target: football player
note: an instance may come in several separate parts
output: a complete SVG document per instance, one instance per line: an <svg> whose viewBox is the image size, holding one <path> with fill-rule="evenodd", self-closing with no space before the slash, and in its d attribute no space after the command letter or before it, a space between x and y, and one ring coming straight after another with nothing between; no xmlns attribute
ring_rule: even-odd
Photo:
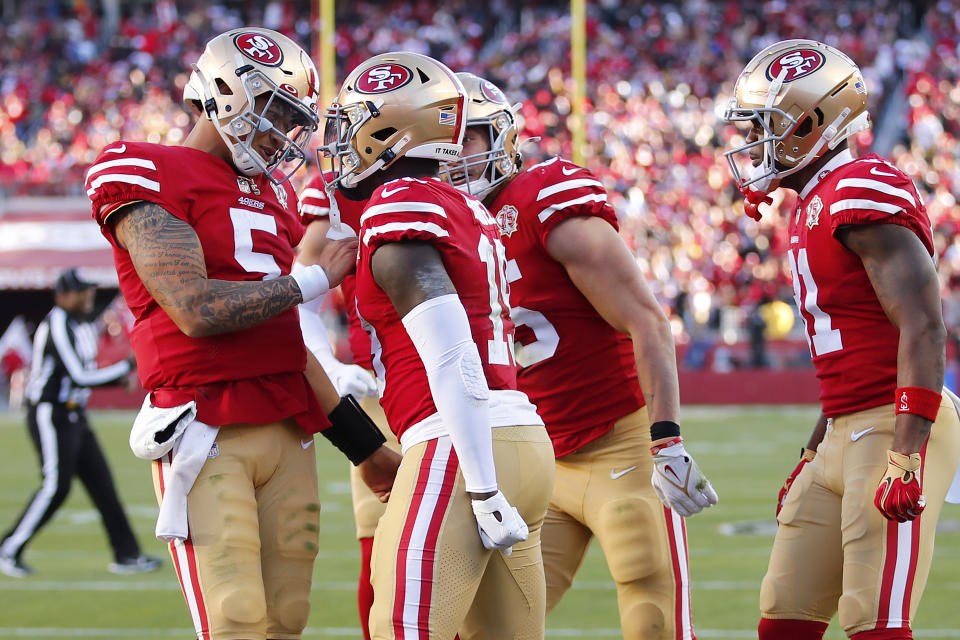
<svg viewBox="0 0 960 640"><path fill-rule="evenodd" d="M786 40L769 46L755 56L741 73L724 119L751 126L744 144L727 152L733 174L747 199L747 212L755 217L773 189L784 188L798 192L798 202L788 221L794 290L820 386L822 413L797 465L777 501L779 527L761 590L759 636L763 639L820 639L835 613L848 636L861 640L912 639L910 623L923 591L931 560L936 525L948 486L960 459L960 424L955 406L942 390L946 342L930 223L922 199L910 178L887 160L873 153L856 159L847 143L850 136L869 127L866 84L855 62L837 49L813 40ZM741 173L741 154L748 154L752 167Z"/></svg>
<svg viewBox="0 0 960 640"><path fill-rule="evenodd" d="M468 90L468 123L461 160L444 165L444 175L463 190L483 200L494 215L505 246L519 369L518 386L534 401L549 430L556 456L556 480L542 535L548 611L570 587L592 537L598 537L617 587L622 631L625 638L689 638L693 636L684 517L717 503L715 491L684 448L679 426L679 392L674 343L669 324L617 230L617 219L601 182L585 168L557 157L522 171L513 108L496 85L466 72L458 75Z"/></svg>
<svg viewBox="0 0 960 640"><path fill-rule="evenodd" d="M327 331L319 315L320 298L300 304L300 323L306 345L323 367L340 395L350 394L360 399L360 405L384 434L387 446L399 452L400 445L388 425L380 403L376 381L372 373L371 348L370 338L361 326L356 310L355 275L351 273L344 277L341 288L348 315L348 336L353 358L353 363L342 363L335 357L327 336ZM325 187L334 176L317 174L300 194L300 216L306 228L294 270L317 263L330 236L356 236L360 229L360 219L366 200L349 200L337 188L328 193ZM358 611L365 640L369 640L369 615L373 600L373 589L370 579L370 567L375 529L387 506L363 481L356 467L350 466L351 491L357 538L361 547L361 569L358 581Z"/></svg>
<svg viewBox="0 0 960 640"><path fill-rule="evenodd" d="M321 431L361 467L374 489L388 495L400 456L381 446L383 438L349 397L340 400L317 361L305 351L295 309L300 302L320 296L354 266L355 242L331 243L318 264L290 276L295 247L302 233L295 194L286 179L303 160L303 147L317 126L318 76L309 56L289 38L264 28L238 28L213 38L194 65L183 101L200 116L181 147L123 141L106 146L86 175L94 216L112 245L122 293L136 320L131 336L142 383L150 392L140 417L158 420L163 441L181 426L180 416L195 413L198 434L213 430L216 439L197 451L204 438L183 435L172 450L153 462L154 482L170 530L158 526L158 537L171 540L170 551L199 640L299 638L307 620L312 570L318 544L318 499L313 434ZM184 477L186 460L200 459L192 477ZM181 511L166 509L175 486Z"/></svg>
<svg viewBox="0 0 960 640"><path fill-rule="evenodd" d="M536 409L516 387L503 249L495 223L480 202L435 178L440 160L459 156L465 124L464 87L446 65L414 53L389 53L369 58L350 73L328 115L327 154L334 158L337 188L347 197L368 201L360 219L360 249L356 280L356 310L371 340L373 368L380 384L386 418L402 445L403 461L386 510L378 525L373 545L372 578L375 595L370 618L371 637L379 640L406 637L452 638L463 624L463 638L543 638L544 629L543 573L539 540L553 478L552 447Z"/></svg>

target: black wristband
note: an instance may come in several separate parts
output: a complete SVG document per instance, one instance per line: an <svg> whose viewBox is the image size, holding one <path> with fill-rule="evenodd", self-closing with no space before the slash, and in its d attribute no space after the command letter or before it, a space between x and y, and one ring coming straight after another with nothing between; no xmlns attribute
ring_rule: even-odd
<svg viewBox="0 0 960 640"><path fill-rule="evenodd" d="M652 443L664 438L676 437L680 436L680 428L677 423L670 421L657 421L652 424L650 428L651 439Z"/></svg>
<svg viewBox="0 0 960 640"><path fill-rule="evenodd" d="M355 466L360 464L382 445L387 440L376 425L363 410L351 394L347 394L341 398L340 402L337 406L328 416L332 426L321 432L330 442L346 455Z"/></svg>

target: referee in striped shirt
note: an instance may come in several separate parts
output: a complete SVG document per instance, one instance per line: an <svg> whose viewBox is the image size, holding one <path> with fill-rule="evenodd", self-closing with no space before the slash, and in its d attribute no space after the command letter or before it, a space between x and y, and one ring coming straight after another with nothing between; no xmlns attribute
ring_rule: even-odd
<svg viewBox="0 0 960 640"><path fill-rule="evenodd" d="M107 566L111 572L125 574L151 571L160 566L160 560L142 554L119 500L107 462L87 419L85 408L92 387L123 383L132 371L132 358L103 368L97 368L98 333L90 317L94 306L95 285L82 279L75 269L68 269L58 277L55 287L55 305L38 327L34 337L32 365L27 386L28 429L40 458L42 483L0 544L0 572L12 577L25 577L33 571L20 560L25 547L65 501L75 475L79 477L101 515L114 553L114 561Z"/></svg>

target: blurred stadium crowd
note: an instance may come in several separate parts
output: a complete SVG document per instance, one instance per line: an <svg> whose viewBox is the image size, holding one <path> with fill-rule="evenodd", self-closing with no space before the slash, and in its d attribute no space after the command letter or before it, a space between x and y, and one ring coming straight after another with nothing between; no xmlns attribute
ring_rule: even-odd
<svg viewBox="0 0 960 640"><path fill-rule="evenodd" d="M740 327L750 325L750 316L771 300L792 300L783 217L792 211L793 201L780 198L759 224L746 217L722 152L741 132L719 121L738 71L757 50L781 38L800 37L822 40L850 54L861 67L868 83L877 130L859 135L855 144L869 152L887 131L887 153L914 178L926 199L940 254L946 316L954 334L960 326L960 134L960 0L931 3L888 0L772 0L760 2L690 0L678 3L599 0L588 3L586 165L607 183L626 238L650 276L656 294L671 313L680 343L723 334L727 312ZM188 133L190 120L178 101L188 76L184 71L211 35L242 24L261 24L310 43L312 2L257 2L106 2L42 0L4 5L0 60L0 195L82 195L83 172L101 147L118 138L176 144ZM418 51L496 82L511 98L523 102L523 137L540 136L540 142L523 147L527 157L572 156L567 120L570 115L569 3L565 2L375 1L337 2L337 70L342 75L371 54L398 49Z"/></svg>

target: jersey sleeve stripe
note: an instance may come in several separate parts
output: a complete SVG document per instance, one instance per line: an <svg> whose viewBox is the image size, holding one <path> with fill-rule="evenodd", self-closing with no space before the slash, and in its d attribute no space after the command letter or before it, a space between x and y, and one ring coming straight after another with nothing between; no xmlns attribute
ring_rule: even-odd
<svg viewBox="0 0 960 640"><path fill-rule="evenodd" d="M863 178L846 178L838 181L836 188L838 190L846 188L857 188L868 189L881 192L891 196L901 198L909 202L912 206L916 207L916 201L911 193L905 189L898 188L881 181Z"/></svg>
<svg viewBox="0 0 960 640"><path fill-rule="evenodd" d="M105 174L96 178L90 182L90 187L86 192L88 196L92 196L96 191L97 188L103 184L111 182L119 182L135 184L156 192L160 192L160 183L137 175L127 174Z"/></svg>
<svg viewBox="0 0 960 640"><path fill-rule="evenodd" d="M315 188L307 188L301 193L300 198L302 200L309 198L314 198L326 200L328 197L325 191Z"/></svg>
<svg viewBox="0 0 960 640"><path fill-rule="evenodd" d="M554 184L539 191L536 199L539 201L557 193L564 191L585 187L595 186L603 189L603 185L598 180L592 179L585 178L565 181Z"/></svg>
<svg viewBox="0 0 960 640"><path fill-rule="evenodd" d="M542 210L538 215L540 222L544 222L554 213L568 207L591 202L607 202L607 196L604 192L603 194L589 194L575 199L552 205Z"/></svg>
<svg viewBox="0 0 960 640"><path fill-rule="evenodd" d="M328 216L329 214L330 208L326 206L313 205L309 204L305 204L301 203L301 212L307 214L319 216Z"/></svg>
<svg viewBox="0 0 960 640"><path fill-rule="evenodd" d="M378 215L390 213L431 213L446 218L446 214L443 208L439 205L431 203L417 202L396 202L392 203L384 203L372 206L366 209L361 217L361 224L373 217Z"/></svg>
<svg viewBox="0 0 960 640"><path fill-rule="evenodd" d="M842 211L851 210L874 210L891 214L895 214L903 210L903 206L896 204L865 199L844 199L830 205L830 214L833 215Z"/></svg>
<svg viewBox="0 0 960 640"><path fill-rule="evenodd" d="M391 222L375 227L370 227L363 232L363 240L364 244L369 245L370 241L373 237L387 233L401 231L414 231L425 232L440 237L445 237L449 236L449 232L437 224L426 222Z"/></svg>
<svg viewBox="0 0 960 640"><path fill-rule="evenodd" d="M104 170L115 167L124 166L139 167L153 170L157 170L154 162L148 159L134 158L119 158L121 159L111 160L94 165L86 172L85 181L89 181L91 176Z"/></svg>

